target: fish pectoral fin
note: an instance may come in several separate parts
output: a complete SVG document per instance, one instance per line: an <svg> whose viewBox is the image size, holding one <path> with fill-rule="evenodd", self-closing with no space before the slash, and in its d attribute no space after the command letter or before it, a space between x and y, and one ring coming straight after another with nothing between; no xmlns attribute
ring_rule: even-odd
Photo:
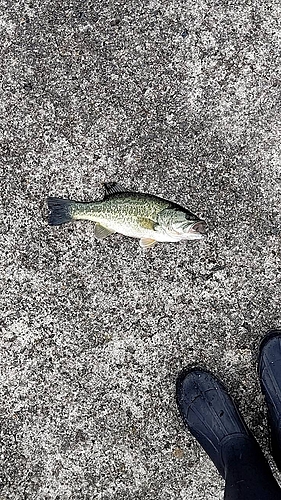
<svg viewBox="0 0 281 500"><path fill-rule="evenodd" d="M94 233L95 237L100 240L104 239L108 236L116 232L105 227L98 223L95 224Z"/></svg>
<svg viewBox="0 0 281 500"><path fill-rule="evenodd" d="M141 238L139 242L141 247L144 248L148 248L152 247L156 244L156 240L149 238Z"/></svg>
<svg viewBox="0 0 281 500"><path fill-rule="evenodd" d="M146 218L138 218L138 222L139 224L143 229L154 230L155 226L155 222L153 220Z"/></svg>

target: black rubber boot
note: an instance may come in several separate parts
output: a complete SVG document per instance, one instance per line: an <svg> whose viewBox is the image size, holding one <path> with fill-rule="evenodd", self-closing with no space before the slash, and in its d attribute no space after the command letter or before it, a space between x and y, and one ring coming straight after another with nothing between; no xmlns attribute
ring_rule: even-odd
<svg viewBox="0 0 281 500"><path fill-rule="evenodd" d="M270 435L270 442L272 454L279 470L281 471L281 330L271 330L262 341L260 347L258 370L262 391L264 395L268 410L268 419Z"/></svg>
<svg viewBox="0 0 281 500"><path fill-rule="evenodd" d="M243 441L255 441L234 403L221 382L215 376L208 372L200 369L193 369L189 371L182 371L177 380L177 402L181 415L187 427L204 449L214 463L222 477L225 478L225 461L223 457L223 449L230 449L231 441L243 438Z"/></svg>
<svg viewBox="0 0 281 500"><path fill-rule="evenodd" d="M177 382L176 394L178 406L183 419L187 427L209 456L226 482L225 495L225 500L266 500L281 499L281 491L258 444L246 425L235 404L220 381L213 375L198 368L190 370L186 370L180 373Z"/></svg>

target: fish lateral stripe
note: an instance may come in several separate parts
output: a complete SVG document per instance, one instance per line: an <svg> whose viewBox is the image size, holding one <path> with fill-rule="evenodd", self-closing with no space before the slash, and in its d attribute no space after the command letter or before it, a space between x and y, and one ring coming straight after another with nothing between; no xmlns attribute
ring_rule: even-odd
<svg viewBox="0 0 281 500"><path fill-rule="evenodd" d="M50 212L48 218L48 222L50 226L55 226L70 222L72 219L71 208L74 202L64 199L52 197L49 197L47 201Z"/></svg>

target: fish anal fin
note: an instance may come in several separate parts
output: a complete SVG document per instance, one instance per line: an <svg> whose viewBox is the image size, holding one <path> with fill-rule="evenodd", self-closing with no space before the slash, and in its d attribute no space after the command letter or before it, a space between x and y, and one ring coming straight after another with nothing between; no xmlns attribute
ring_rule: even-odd
<svg viewBox="0 0 281 500"><path fill-rule="evenodd" d="M100 240L104 239L114 233L115 231L109 229L105 227L98 223L95 224L94 233L95 237Z"/></svg>
<svg viewBox="0 0 281 500"><path fill-rule="evenodd" d="M141 238L139 242L140 242L140 246L143 248L149 248L153 247L156 243L156 240L155 240L151 238Z"/></svg>

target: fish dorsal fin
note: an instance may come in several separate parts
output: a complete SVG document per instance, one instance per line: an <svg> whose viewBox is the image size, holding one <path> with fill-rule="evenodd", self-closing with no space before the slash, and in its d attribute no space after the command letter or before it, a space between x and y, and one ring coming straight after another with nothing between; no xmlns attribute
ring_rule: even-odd
<svg viewBox="0 0 281 500"><path fill-rule="evenodd" d="M98 223L96 223L95 226L94 230L94 234L97 239L101 240L114 233L116 231L113 231L105 227Z"/></svg>
<svg viewBox="0 0 281 500"><path fill-rule="evenodd" d="M148 248L153 247L156 243L156 241L154 239L150 238L141 238L139 242L141 247L144 248Z"/></svg>
<svg viewBox="0 0 281 500"><path fill-rule="evenodd" d="M105 183L103 184L105 189L105 197L108 196L119 193L123 193L128 191L122 187L122 186L115 182L108 182L110 183Z"/></svg>

